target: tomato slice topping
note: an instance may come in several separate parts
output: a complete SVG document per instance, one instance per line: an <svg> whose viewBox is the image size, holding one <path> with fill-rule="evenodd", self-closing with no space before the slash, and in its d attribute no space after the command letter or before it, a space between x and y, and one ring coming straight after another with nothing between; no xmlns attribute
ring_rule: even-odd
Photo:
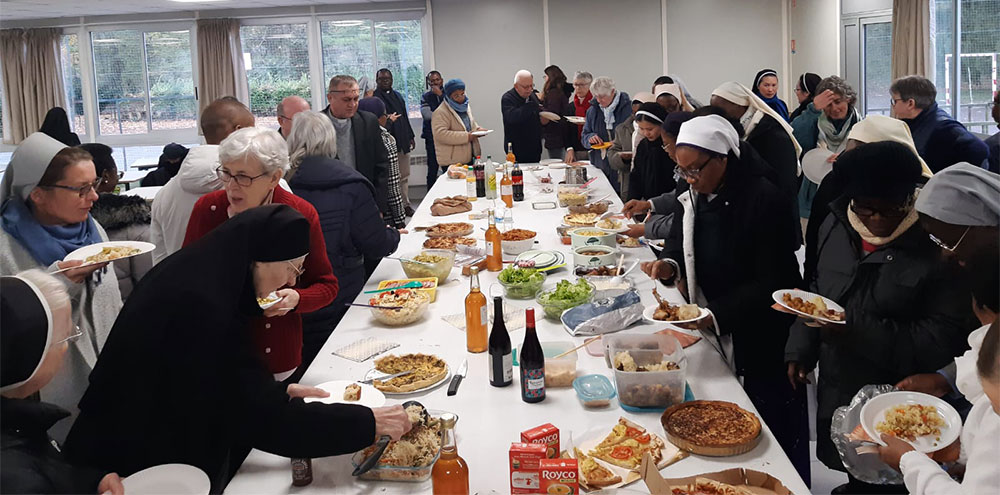
<svg viewBox="0 0 1000 495"><path fill-rule="evenodd" d="M610 452L611 457L622 460L632 457L633 452L632 449L626 446L615 446L611 453Z"/></svg>
<svg viewBox="0 0 1000 495"><path fill-rule="evenodd" d="M626 431L626 436L630 437L628 438L633 438L638 437L641 433L641 431L637 429L632 427L628 427Z"/></svg>
<svg viewBox="0 0 1000 495"><path fill-rule="evenodd" d="M651 438L649 434L645 434L635 438L640 444L645 444L649 443Z"/></svg>

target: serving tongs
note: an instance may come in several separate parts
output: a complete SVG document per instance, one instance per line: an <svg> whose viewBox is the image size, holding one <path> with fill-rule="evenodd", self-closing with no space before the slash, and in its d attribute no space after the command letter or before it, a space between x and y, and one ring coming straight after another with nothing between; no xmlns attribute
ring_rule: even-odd
<svg viewBox="0 0 1000 495"><path fill-rule="evenodd" d="M375 448L371 455L359 464L352 473L352 476L359 476L369 471L375 467L382 456L391 440L390 435L381 435L375 444ZM413 427L429 424L429 416L425 407L421 403L411 400L403 403L402 406L404 410L411 406L416 406L420 408L420 418L419 422L413 423Z"/></svg>

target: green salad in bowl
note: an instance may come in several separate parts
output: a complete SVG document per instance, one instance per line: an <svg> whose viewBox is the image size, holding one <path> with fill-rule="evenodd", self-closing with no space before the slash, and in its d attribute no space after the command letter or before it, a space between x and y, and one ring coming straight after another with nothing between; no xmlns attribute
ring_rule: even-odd
<svg viewBox="0 0 1000 495"><path fill-rule="evenodd" d="M559 319L563 311L588 302L592 299L595 291L594 286L586 280L582 278L578 278L575 282L564 280L559 281L555 288L541 293L537 297L537 302L542 306L546 316L551 319L555 320Z"/></svg>
<svg viewBox="0 0 1000 495"><path fill-rule="evenodd" d="M540 272L533 268L524 268L513 266L509 266L501 271L498 276L498 280L504 288L506 297L510 299L529 299L535 297L541 288L546 278L545 272Z"/></svg>

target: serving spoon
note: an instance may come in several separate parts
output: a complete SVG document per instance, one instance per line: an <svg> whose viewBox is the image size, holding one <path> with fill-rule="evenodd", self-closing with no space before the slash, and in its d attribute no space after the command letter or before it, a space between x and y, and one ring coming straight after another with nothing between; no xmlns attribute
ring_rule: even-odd
<svg viewBox="0 0 1000 495"><path fill-rule="evenodd" d="M375 445L375 449L370 456L360 463L356 469L352 472L352 476L359 476L369 471L376 466L391 441L390 435L381 435ZM420 419L419 423L414 423L413 426L426 425L429 420L429 416L425 407L420 403L410 399L402 404L404 410L412 406L418 406L420 409Z"/></svg>

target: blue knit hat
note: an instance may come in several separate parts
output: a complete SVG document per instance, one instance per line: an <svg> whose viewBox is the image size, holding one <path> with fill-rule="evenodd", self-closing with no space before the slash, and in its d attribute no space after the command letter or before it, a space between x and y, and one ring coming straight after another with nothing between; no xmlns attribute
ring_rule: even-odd
<svg viewBox="0 0 1000 495"><path fill-rule="evenodd" d="M451 93L458 90L465 90L466 86L464 82L460 79L455 78L447 81L444 86L444 94L450 97Z"/></svg>
<svg viewBox="0 0 1000 495"><path fill-rule="evenodd" d="M386 109L384 101L377 97L367 97L369 98L364 98L359 101L358 105L358 109L372 113L377 117L380 117L386 114Z"/></svg>

